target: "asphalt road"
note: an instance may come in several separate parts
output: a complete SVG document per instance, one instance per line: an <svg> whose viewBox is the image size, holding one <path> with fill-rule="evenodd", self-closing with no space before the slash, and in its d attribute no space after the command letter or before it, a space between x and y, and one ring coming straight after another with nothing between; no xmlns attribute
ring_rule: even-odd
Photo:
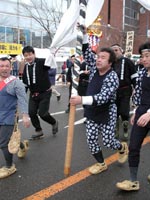
<svg viewBox="0 0 150 200"><path fill-rule="evenodd" d="M105 158L108 165L108 170L100 174L94 176L89 174L87 168L96 162L91 155L86 144L85 129L85 124L82 123L83 115L83 111L82 106L78 106L77 109L75 118L76 124L74 127L74 136L72 154L70 177L64 177L64 165L66 148L68 117L69 115L64 112L67 107L68 101L68 90L67 86L58 85L57 88L60 92L62 96L60 102L57 102L56 96L52 96L51 101L50 111L59 122L59 133L55 136L52 135L51 126L41 120L41 122L45 136L43 139L34 141L29 141L30 148L25 159L18 159L16 155L14 157L14 162L17 168L17 172L10 177L0 180L0 200L42 200L46 199L55 200L142 200L150 200L150 185L147 181L147 176L150 172L150 163L149 159L150 149L149 151L150 143L150 138L148 137L143 146L141 153L141 159L138 178L139 178L141 189L137 192L126 192L118 190L115 185L118 182L129 178L128 162L121 166L117 161L116 152L102 146ZM23 128L21 121L19 125L22 132L22 139L27 139L35 132L32 126L28 129ZM4 161L2 153L0 151L0 166L4 165Z"/></svg>

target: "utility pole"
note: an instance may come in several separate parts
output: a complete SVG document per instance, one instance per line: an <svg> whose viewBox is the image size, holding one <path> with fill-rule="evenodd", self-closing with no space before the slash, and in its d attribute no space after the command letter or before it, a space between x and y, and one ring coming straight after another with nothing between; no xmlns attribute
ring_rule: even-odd
<svg viewBox="0 0 150 200"><path fill-rule="evenodd" d="M19 9L19 0L17 0L17 22L18 36L18 42L17 40L18 44L20 44L20 24L19 26L20 22Z"/></svg>

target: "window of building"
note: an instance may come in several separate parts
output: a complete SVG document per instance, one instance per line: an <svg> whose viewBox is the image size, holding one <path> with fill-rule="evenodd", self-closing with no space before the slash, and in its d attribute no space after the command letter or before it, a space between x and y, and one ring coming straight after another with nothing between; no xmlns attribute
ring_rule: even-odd
<svg viewBox="0 0 150 200"><path fill-rule="evenodd" d="M0 40L1 42L5 42L5 27L0 27Z"/></svg>
<svg viewBox="0 0 150 200"><path fill-rule="evenodd" d="M126 26L130 26L134 28L136 28L138 24L139 16L139 12L138 5L137 1L133 0L126 0L125 3L125 24Z"/></svg>

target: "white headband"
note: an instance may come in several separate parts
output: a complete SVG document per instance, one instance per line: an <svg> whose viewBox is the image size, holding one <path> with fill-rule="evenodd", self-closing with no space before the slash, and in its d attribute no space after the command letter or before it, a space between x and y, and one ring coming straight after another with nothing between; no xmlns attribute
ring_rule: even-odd
<svg viewBox="0 0 150 200"><path fill-rule="evenodd" d="M140 51L142 52L146 52L146 51L150 52L150 49L144 49Z"/></svg>
<svg viewBox="0 0 150 200"><path fill-rule="evenodd" d="M118 45L113 45L115 46L111 46L111 48L118 48L122 51L120 52L123 52L123 49Z"/></svg>

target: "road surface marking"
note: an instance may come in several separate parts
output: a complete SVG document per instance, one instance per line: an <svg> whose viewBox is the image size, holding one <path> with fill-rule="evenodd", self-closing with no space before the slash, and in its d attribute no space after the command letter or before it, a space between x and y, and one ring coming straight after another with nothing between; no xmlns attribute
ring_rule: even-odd
<svg viewBox="0 0 150 200"><path fill-rule="evenodd" d="M51 113L52 117L53 116L61 114L64 114L66 112L64 111L58 111L60 112ZM76 111L83 110L83 107L79 108L76 108ZM22 119L17 120L20 122L22 122ZM40 117L39 116L39 118L40 118Z"/></svg>
<svg viewBox="0 0 150 200"><path fill-rule="evenodd" d="M85 169L69 177L64 179L61 181L46 188L34 194L23 199L24 200L44 200L51 197L60 192L77 183L87 178L92 175L88 172L88 168ZM107 165L111 165L113 163L117 161L118 157L117 153L114 154L105 159L105 161ZM148 143L150 143L150 136L147 136L144 141L143 144L144 145Z"/></svg>
<svg viewBox="0 0 150 200"><path fill-rule="evenodd" d="M83 124L86 119L87 118L83 118L74 122L74 125ZM63 128L68 128L69 126L68 125Z"/></svg>

